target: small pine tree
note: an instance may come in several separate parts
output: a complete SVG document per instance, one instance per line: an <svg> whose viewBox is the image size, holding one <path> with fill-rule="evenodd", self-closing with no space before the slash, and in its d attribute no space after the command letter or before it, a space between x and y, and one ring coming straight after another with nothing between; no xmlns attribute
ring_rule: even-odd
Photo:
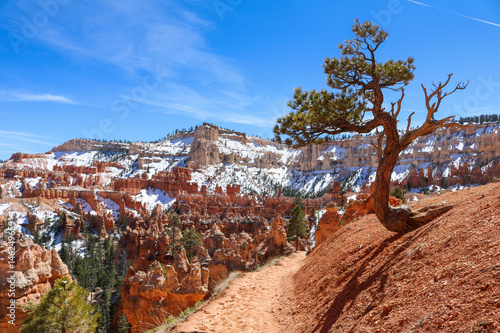
<svg viewBox="0 0 500 333"><path fill-rule="evenodd" d="M309 229L313 229L312 228L316 223L316 216L317 212L315 206L312 206L312 210L310 215L309 218Z"/></svg>
<svg viewBox="0 0 500 333"><path fill-rule="evenodd" d="M405 195L406 191L401 188L402 187L396 186L391 192L391 194L392 196L397 198L401 200L404 204L406 201Z"/></svg>
<svg viewBox="0 0 500 333"><path fill-rule="evenodd" d="M196 246L197 245L201 245L203 240L203 237L193 228L195 227L191 227L183 232L183 236L181 240L181 242L183 245L186 252L186 254L189 260L194 256L193 251Z"/></svg>
<svg viewBox="0 0 500 333"><path fill-rule="evenodd" d="M130 330L130 323L129 323L125 314L121 314L118 318L117 327L117 332L120 333L128 333Z"/></svg>
<svg viewBox="0 0 500 333"><path fill-rule="evenodd" d="M40 236L39 226L37 225L36 227L35 225L34 242L37 244L43 246Z"/></svg>
<svg viewBox="0 0 500 333"><path fill-rule="evenodd" d="M171 229L172 235L171 233L172 238L171 245L171 252L174 256L177 249L177 242L175 238L176 229L179 225L179 216L175 213L173 213L171 217Z"/></svg>
<svg viewBox="0 0 500 333"><path fill-rule="evenodd" d="M287 231L287 237L289 241L295 241L296 252L298 248L298 242L301 237L307 237L307 229L306 224L304 220L304 214L300 205L296 205L291 211L291 217L288 224Z"/></svg>
<svg viewBox="0 0 500 333"><path fill-rule="evenodd" d="M29 333L34 332L38 333L51 332L59 332L63 333L80 331L81 332L93 332L97 326L98 316L91 305L87 303L87 291L75 283L70 281L68 277L64 277L55 281L54 288L46 293L42 298L39 304L30 306L29 317L23 321L23 325L20 330L21 333Z"/></svg>
<svg viewBox="0 0 500 333"><path fill-rule="evenodd" d="M299 205L301 208L302 210L304 206L302 198L297 194L298 195L294 198L293 202L295 205Z"/></svg>

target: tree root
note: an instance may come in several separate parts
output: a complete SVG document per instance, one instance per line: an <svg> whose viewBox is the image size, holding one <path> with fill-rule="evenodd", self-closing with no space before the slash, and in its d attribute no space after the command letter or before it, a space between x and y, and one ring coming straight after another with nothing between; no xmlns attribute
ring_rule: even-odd
<svg viewBox="0 0 500 333"><path fill-rule="evenodd" d="M405 230L407 232L414 230L428 223L449 211L455 206L453 205L434 204L436 205L429 205L414 211L410 215L406 223Z"/></svg>

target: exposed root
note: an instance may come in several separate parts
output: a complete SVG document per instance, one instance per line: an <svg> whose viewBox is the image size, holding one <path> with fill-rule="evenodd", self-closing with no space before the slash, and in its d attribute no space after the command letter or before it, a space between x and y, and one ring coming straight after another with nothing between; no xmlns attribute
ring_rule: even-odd
<svg viewBox="0 0 500 333"><path fill-rule="evenodd" d="M453 205L447 205L437 204L435 205L430 205L417 210L412 212L407 222L405 228L407 232L414 230L428 223L449 211L455 206Z"/></svg>
<svg viewBox="0 0 500 333"><path fill-rule="evenodd" d="M404 205L396 207L391 207L388 213L383 220L379 218L382 223L388 230L399 233L405 233L410 232L428 223L444 214L454 207L454 205L435 204L424 207L417 210L411 210L410 206Z"/></svg>

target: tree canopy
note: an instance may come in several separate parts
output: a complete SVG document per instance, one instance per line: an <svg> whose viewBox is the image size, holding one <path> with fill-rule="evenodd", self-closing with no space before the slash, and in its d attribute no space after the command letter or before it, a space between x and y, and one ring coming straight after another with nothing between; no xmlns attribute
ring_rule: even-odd
<svg viewBox="0 0 500 333"><path fill-rule="evenodd" d="M375 56L379 48L386 40L389 33L368 21L361 23L356 19L352 29L356 37L339 45L343 57L337 58L326 58L323 66L327 79L327 85L334 90L304 91L300 88L295 89L293 100L287 104L293 111L278 119L274 129L276 141L295 147L299 147L312 143L321 143L334 140L341 134L348 132L361 134L375 132L378 138L370 143L376 148L379 164L376 174L374 204L377 216L384 226L391 231L401 232L416 227L414 215L408 206L395 208L388 204L390 177L399 155L417 137L429 134L440 128L462 126L454 121L452 116L438 120L434 119L443 99L458 90L466 89L467 84L459 83L449 91L445 91L453 74L449 74L446 81L435 84L429 91L422 85L427 113L424 124L411 130L411 118L414 113L410 114L405 132L401 135L397 125L405 93L403 88L414 79L414 59L409 57L405 60L378 62ZM390 109L384 108L384 93L387 89L401 93L400 98L390 104Z"/></svg>
<svg viewBox="0 0 500 333"><path fill-rule="evenodd" d="M24 321L20 331L22 333L47 333L84 332L91 332L96 329L98 316L95 312L93 307L87 301L87 293L85 289L72 282L66 276L55 281L54 287L43 296L39 304L31 307L28 318Z"/></svg>

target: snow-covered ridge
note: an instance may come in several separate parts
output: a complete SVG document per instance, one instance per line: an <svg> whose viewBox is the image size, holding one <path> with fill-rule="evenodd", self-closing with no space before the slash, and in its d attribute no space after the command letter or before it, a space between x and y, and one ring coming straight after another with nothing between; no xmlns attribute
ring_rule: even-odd
<svg viewBox="0 0 500 333"><path fill-rule="evenodd" d="M200 186L205 185L211 191L217 186L224 188L230 184L240 184L243 193L276 194L279 188L309 194L321 194L336 180L355 190L363 185L374 181L376 167L378 163L375 149L370 143L374 137L359 137L296 149L292 149L278 143L232 131L221 129L213 125L203 125L193 132L177 134L155 143L136 142L132 143L114 142L104 142L76 139L54 148L51 153L32 159L19 159L18 166L36 169L53 170L55 165L91 166L95 161L116 163L120 168L108 167L102 175L109 182L114 178L126 178L146 174L150 179L155 173L178 166L193 168L192 180ZM450 168L466 162L470 165L484 165L497 161L500 155L499 124L472 125L462 130L445 129L417 139L400 154L399 162L392 175L393 180L403 180L413 168L431 169L445 176L450 172ZM14 191L12 183L4 191ZM148 201L145 194L142 199Z"/></svg>

